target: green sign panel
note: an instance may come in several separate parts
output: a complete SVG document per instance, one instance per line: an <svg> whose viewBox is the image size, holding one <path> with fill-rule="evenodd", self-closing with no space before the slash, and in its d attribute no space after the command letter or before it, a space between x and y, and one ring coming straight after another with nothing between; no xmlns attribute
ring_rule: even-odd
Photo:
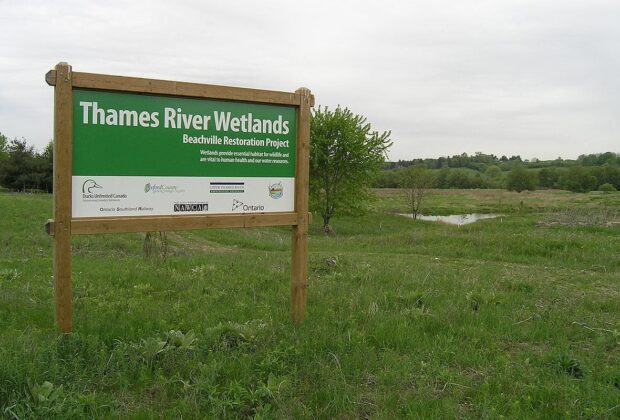
<svg viewBox="0 0 620 420"><path fill-rule="evenodd" d="M73 176L103 176L224 177L270 177L293 178L295 171L296 116L294 107L199 99L73 89Z"/></svg>

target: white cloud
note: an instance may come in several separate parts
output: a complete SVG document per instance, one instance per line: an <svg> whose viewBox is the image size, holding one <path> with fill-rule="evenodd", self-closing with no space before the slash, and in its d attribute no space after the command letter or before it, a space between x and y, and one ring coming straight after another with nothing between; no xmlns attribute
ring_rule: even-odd
<svg viewBox="0 0 620 420"><path fill-rule="evenodd" d="M311 2L265 1L261 2L147 1L118 2L38 1L0 2L0 19L5 35L0 47L0 131L11 137L24 137L41 148L52 136L52 89L44 84L43 74L59 61L68 61L75 70L284 90L305 86L312 89L319 104L333 106L340 104L366 116L378 130L392 130L394 145L390 154L393 159L481 152L543 158L574 157L582 153L618 151L618 116L620 112L620 57L617 52L620 30L617 20L620 4L615 1L539 1L531 0L463 2L459 1Z"/></svg>

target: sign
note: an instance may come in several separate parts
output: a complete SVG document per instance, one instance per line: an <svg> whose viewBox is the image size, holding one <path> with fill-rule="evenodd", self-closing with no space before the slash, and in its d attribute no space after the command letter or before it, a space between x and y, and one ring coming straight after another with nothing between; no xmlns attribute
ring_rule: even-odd
<svg viewBox="0 0 620 420"><path fill-rule="evenodd" d="M75 72L67 63L60 63L46 75L47 84L54 86L54 218L47 221L45 230L54 237L53 273L56 324L62 333L72 330L71 279L71 235L86 234L270 226L292 226L290 315L295 323L302 322L305 312L307 281L307 258L310 109L314 100L308 88L301 88L294 92L285 92Z"/></svg>
<svg viewBox="0 0 620 420"><path fill-rule="evenodd" d="M74 89L73 94L73 122L72 209L73 217L96 217L239 213L290 212L294 210L294 194L296 119L296 107L186 98Z"/></svg>

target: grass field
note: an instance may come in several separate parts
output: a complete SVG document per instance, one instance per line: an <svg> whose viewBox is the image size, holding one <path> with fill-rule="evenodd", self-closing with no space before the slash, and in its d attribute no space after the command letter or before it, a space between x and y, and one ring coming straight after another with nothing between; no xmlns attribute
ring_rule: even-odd
<svg viewBox="0 0 620 420"><path fill-rule="evenodd" d="M368 215L333 219L334 237L323 237L318 216L311 227L307 318L299 328L291 325L289 315L290 229L279 228L169 232L171 257L144 259L141 234L81 236L73 239L74 334L59 336L53 323L51 239L43 233L43 222L51 216L51 196L0 194L0 414L6 417L73 418L78 417L383 418L620 418L620 193L577 194L555 191L512 193L501 191L436 190L423 210L425 214L496 212L504 216L461 227L411 220L394 214L406 210L397 190L381 190Z"/></svg>

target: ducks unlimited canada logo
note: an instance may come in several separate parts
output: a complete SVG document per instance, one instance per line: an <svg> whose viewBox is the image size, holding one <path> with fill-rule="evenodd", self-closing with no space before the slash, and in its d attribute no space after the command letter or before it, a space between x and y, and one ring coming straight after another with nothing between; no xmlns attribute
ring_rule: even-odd
<svg viewBox="0 0 620 420"><path fill-rule="evenodd" d="M268 188L270 197L274 199L278 199L282 197L283 195L283 187L280 181L279 183L270 184Z"/></svg>
<svg viewBox="0 0 620 420"><path fill-rule="evenodd" d="M82 193L85 194L92 194L93 192L92 190L95 188L103 188L99 185L98 185L96 181L92 179L88 179L83 183L82 188Z"/></svg>
<svg viewBox="0 0 620 420"><path fill-rule="evenodd" d="M87 179L82 185L82 201L119 201L127 198L127 194L118 194L113 192L111 193L108 192L100 193L96 190L102 189L101 190L105 191L104 187L100 185L93 179Z"/></svg>

